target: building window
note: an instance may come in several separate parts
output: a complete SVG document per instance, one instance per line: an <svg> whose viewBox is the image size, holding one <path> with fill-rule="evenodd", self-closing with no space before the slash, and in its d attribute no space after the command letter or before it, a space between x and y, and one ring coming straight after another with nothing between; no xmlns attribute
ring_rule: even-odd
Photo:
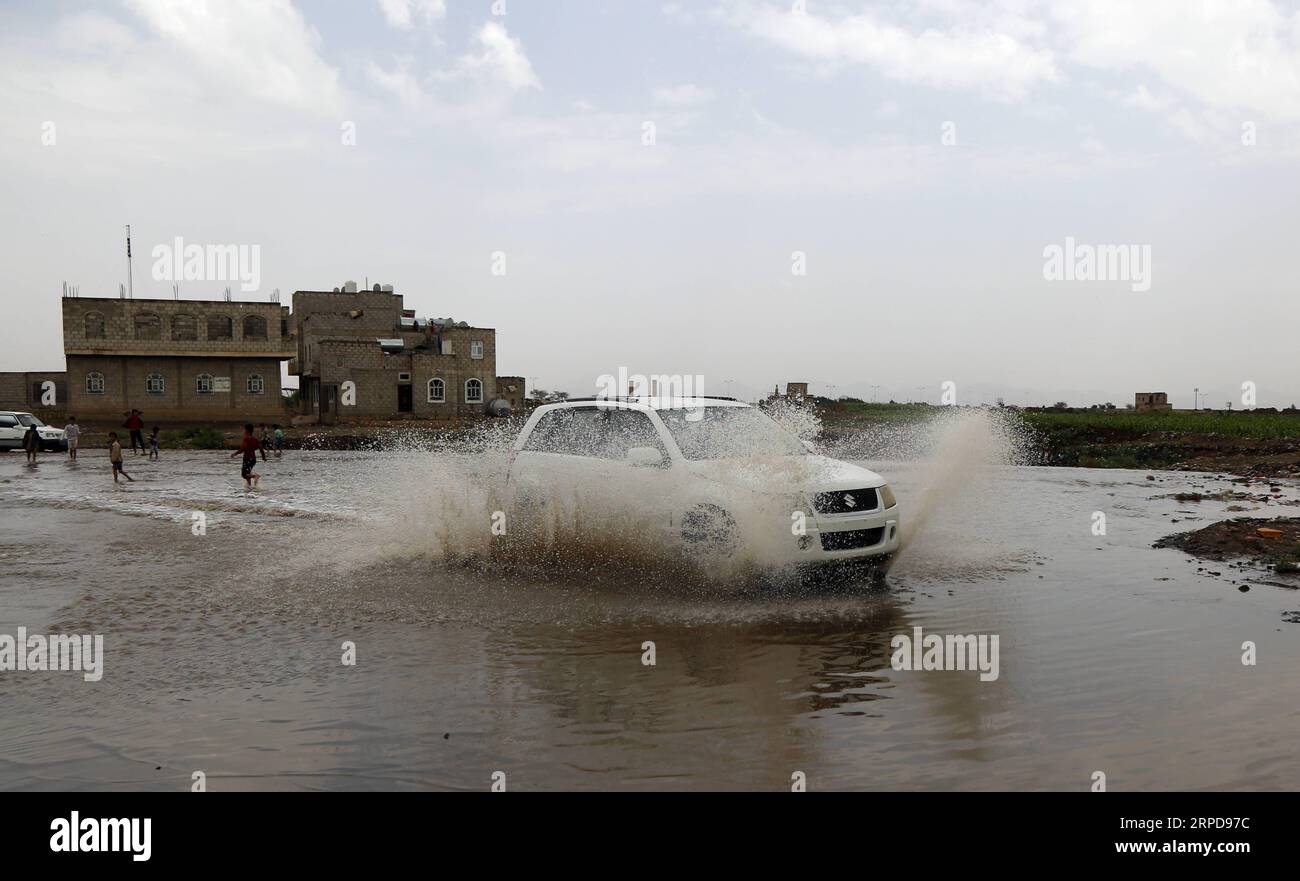
<svg viewBox="0 0 1300 881"><path fill-rule="evenodd" d="M482 359L484 356L484 345L482 341L475 340L470 342L470 355L472 359Z"/></svg>
<svg viewBox="0 0 1300 881"><path fill-rule="evenodd" d="M135 339L140 340L159 340L161 336L161 320L157 314L147 312L138 314L134 318Z"/></svg>
<svg viewBox="0 0 1300 881"><path fill-rule="evenodd" d="M207 336L209 340L228 340L233 338L233 323L231 318L227 316L215 315L208 317L207 326Z"/></svg>
<svg viewBox="0 0 1300 881"><path fill-rule="evenodd" d="M248 377L247 382L247 390L249 394L263 394L265 390L265 384L262 375L253 374Z"/></svg>
<svg viewBox="0 0 1300 881"><path fill-rule="evenodd" d="M483 399L483 387L481 381L477 379L468 379L465 384L465 403L481 403Z"/></svg>
<svg viewBox="0 0 1300 881"><path fill-rule="evenodd" d="M86 379L86 392L89 394L104 394L105 390L105 378L103 374L98 372L92 372L87 374Z"/></svg>
<svg viewBox="0 0 1300 881"><path fill-rule="evenodd" d="M428 403L441 403L445 402L445 382L440 378L431 378L428 383Z"/></svg>
<svg viewBox="0 0 1300 881"><path fill-rule="evenodd" d="M260 316L254 315L247 315L243 321L243 337L246 339L267 339L267 323L265 319Z"/></svg>
<svg viewBox="0 0 1300 881"><path fill-rule="evenodd" d="M208 374L199 374L196 378L196 392L201 395L209 394L213 393L213 377Z"/></svg>
<svg viewBox="0 0 1300 881"><path fill-rule="evenodd" d="M165 381L163 375L154 373L150 374L146 377L145 390L147 394L154 395L161 395L165 393Z"/></svg>
<svg viewBox="0 0 1300 881"><path fill-rule="evenodd" d="M172 339L180 341L192 341L197 340L197 321L194 316L181 314L175 316L172 320Z"/></svg>
<svg viewBox="0 0 1300 881"><path fill-rule="evenodd" d="M85 326L85 337L88 339L104 339L106 336L106 326L105 317L102 313L95 311L87 313L84 318Z"/></svg>

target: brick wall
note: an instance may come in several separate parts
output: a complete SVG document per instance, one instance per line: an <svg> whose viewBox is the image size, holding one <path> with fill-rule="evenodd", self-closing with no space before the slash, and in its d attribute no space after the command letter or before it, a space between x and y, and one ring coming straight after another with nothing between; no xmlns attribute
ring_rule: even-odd
<svg viewBox="0 0 1300 881"><path fill-rule="evenodd" d="M61 410L67 399L67 374L63 372L9 372L0 374L0 410L12 410L38 412L49 410ZM42 401L44 395L42 386L47 380L55 383L55 403L48 407Z"/></svg>
<svg viewBox="0 0 1300 881"><path fill-rule="evenodd" d="M281 394L279 358L116 357L68 355L67 411L85 417L113 417L133 407L144 410L146 419L157 418L161 420L188 419L240 420L253 417L283 417L287 411ZM202 374L230 379L230 392L199 393L196 379ZM151 373L163 376L163 394L152 394L146 391L146 379ZM87 377L94 372L104 377L104 392L99 394L88 392ZM254 375L262 376L264 391L260 394L248 392L248 378Z"/></svg>
<svg viewBox="0 0 1300 881"><path fill-rule="evenodd" d="M431 348L409 348L398 354L385 353L374 340L321 340L317 345L320 383L341 385L350 380L356 384L356 406L339 408L341 418L393 418L402 416L399 406L399 373L410 373L412 398L411 417L446 421L478 418L485 415L487 403L495 396L495 333L492 329L454 328L444 333L443 338L452 344L453 355L439 354ZM473 403L466 402L466 382L476 378L482 385L482 401ZM444 381L444 402L429 401L429 384L434 377ZM472 358L470 343L475 341L483 343L483 357Z"/></svg>
<svg viewBox="0 0 1300 881"><path fill-rule="evenodd" d="M287 335L289 308L273 303L135 299L63 298L62 311L65 355L201 355L241 357L261 355L293 356L292 344ZM226 323L222 319L229 319L230 338L224 338L212 332ZM103 338L91 335L89 331L102 326ZM265 337L247 332L260 328L264 323ZM188 328L193 328L194 339L182 338ZM252 322L258 327L245 326L249 316L261 320Z"/></svg>

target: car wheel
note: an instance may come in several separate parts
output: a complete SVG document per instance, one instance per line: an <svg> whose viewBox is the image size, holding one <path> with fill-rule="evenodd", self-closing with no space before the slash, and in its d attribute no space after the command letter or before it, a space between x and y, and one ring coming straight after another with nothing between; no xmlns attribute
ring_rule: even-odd
<svg viewBox="0 0 1300 881"><path fill-rule="evenodd" d="M715 554L728 555L734 550L736 541L736 524L734 519L725 509L713 504L701 504L684 515L681 520L681 535L688 548L694 551Z"/></svg>

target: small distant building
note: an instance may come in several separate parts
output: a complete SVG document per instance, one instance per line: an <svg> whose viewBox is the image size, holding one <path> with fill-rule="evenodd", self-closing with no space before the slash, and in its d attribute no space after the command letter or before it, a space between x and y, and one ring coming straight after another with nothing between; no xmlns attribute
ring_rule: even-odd
<svg viewBox="0 0 1300 881"><path fill-rule="evenodd" d="M1139 412L1170 411L1172 407L1165 392L1140 392L1135 394L1135 410Z"/></svg>
<svg viewBox="0 0 1300 881"><path fill-rule="evenodd" d="M505 401L513 413L521 413L524 409L526 398L526 383L524 377L496 377L496 397Z"/></svg>
<svg viewBox="0 0 1300 881"><path fill-rule="evenodd" d="M370 290L359 290L352 281L332 291L295 291L292 300L292 335L298 349L287 370L300 378L299 412L327 425L341 418L397 419L410 418L455 423L503 413L499 397L511 401L510 408L518 413L525 397L522 377L496 378L495 330L446 319L417 317L390 285L376 285ZM500 394L502 384L515 390Z"/></svg>

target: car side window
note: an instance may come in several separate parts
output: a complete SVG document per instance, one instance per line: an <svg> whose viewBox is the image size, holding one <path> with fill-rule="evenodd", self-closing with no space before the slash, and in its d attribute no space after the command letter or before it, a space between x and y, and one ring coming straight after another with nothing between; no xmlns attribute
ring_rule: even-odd
<svg viewBox="0 0 1300 881"><path fill-rule="evenodd" d="M596 420L599 443L596 454L603 458L617 460L625 460L630 449L637 447L649 447L658 450L666 459L667 453L650 418L643 412L631 410L608 409L598 413Z"/></svg>
<svg viewBox="0 0 1300 881"><path fill-rule="evenodd" d="M13 416L0 416L0 427L8 428L18 427L18 421Z"/></svg>
<svg viewBox="0 0 1300 881"><path fill-rule="evenodd" d="M595 408L564 408L546 414L537 422L523 449L530 451L582 456L593 456L598 446L597 431L593 421L597 413Z"/></svg>

